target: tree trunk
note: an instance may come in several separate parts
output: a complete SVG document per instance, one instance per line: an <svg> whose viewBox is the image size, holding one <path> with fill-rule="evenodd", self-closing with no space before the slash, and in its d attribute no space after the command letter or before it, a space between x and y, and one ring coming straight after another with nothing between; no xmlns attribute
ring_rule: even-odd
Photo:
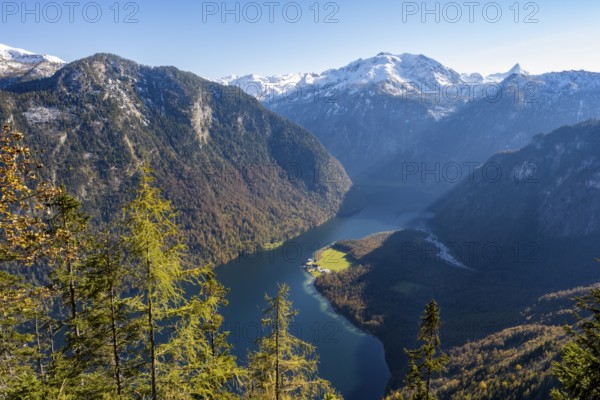
<svg viewBox="0 0 600 400"><path fill-rule="evenodd" d="M148 259L147 260L148 288L147 292L148 300L148 315L149 335L151 358L151 389L152 393L151 398L153 400L157 400L156 368L157 369L156 357L154 325L154 320L153 309L152 296L150 288L151 282L151 272L150 263Z"/></svg>
<svg viewBox="0 0 600 400"><path fill-rule="evenodd" d="M114 291L113 286L111 281L110 288L110 297L111 319L112 343L115 368L114 374L115 376L115 381L119 398L121 398L122 393L121 380L120 359L118 349L117 332L115 311L114 304Z"/></svg>
<svg viewBox="0 0 600 400"><path fill-rule="evenodd" d="M35 333L37 345L38 353L37 358L39 371L41 376L45 376L45 371L42 358L43 351L41 343L41 340L39 328L39 320L37 316L35 318Z"/></svg>
<svg viewBox="0 0 600 400"><path fill-rule="evenodd" d="M280 304L279 306L280 299L278 294L276 305L276 310L275 333L275 339L276 361L276 400L280 400L280 384L279 379L280 375L279 366L279 312Z"/></svg>

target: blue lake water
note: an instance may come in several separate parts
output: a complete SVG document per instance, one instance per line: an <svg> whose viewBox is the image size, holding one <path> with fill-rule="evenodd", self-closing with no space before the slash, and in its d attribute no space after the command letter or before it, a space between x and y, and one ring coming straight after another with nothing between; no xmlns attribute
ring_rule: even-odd
<svg viewBox="0 0 600 400"><path fill-rule="evenodd" d="M280 248L242 257L217 268L218 279L231 290L228 295L229 305L223 309L226 329L230 331L230 341L234 346L234 352L240 361L245 362L247 351L254 347L254 342L261 332L260 322L265 293L272 295L276 293L278 283L287 283L291 289L291 301L299 313L291 327L293 333L316 346L320 360L319 369L321 377L329 380L344 396L345 400L363 400L380 399L390 375L385 361L383 346L379 340L355 328L344 318L334 313L328 302L313 288L311 276L300 267L317 249L329 243L344 239L356 239L378 232L401 229L423 209L433 199L429 194L388 190L381 192L370 192L368 196L368 206L358 214L344 218L336 218L285 243Z"/></svg>

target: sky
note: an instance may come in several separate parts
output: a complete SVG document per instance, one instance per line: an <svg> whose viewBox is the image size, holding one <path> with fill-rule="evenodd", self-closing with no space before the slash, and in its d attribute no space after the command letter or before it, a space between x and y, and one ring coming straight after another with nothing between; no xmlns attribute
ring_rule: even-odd
<svg viewBox="0 0 600 400"><path fill-rule="evenodd" d="M40 53L55 55L68 62L100 52L109 52L148 65L172 65L210 79L231 75L259 74L266 75L294 72L318 72L343 66L359 58L369 58L380 52L424 54L459 72L478 72L484 74L508 71L516 62L531 73L578 69L600 72L600 2L596 0L482 1L459 0L455 1L351 0L299 0L213 1L193 0L93 1L0 1L0 43Z"/></svg>

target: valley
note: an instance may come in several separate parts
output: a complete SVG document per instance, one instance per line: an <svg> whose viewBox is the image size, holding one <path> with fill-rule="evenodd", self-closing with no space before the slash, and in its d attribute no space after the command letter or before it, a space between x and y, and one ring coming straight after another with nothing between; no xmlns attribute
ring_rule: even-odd
<svg viewBox="0 0 600 400"><path fill-rule="evenodd" d="M596 172L600 125L596 122L588 122L536 137L532 143L519 151L497 154L487 162L497 164L502 171L512 171L495 180L486 179L484 165L427 208L428 212L407 229L339 243L361 266L340 273L320 276L315 285L332 303L334 308L383 341L392 373L391 386L401 387L407 362L402 358L402 348L411 348L416 337L414 321L419 319L420 305L434 297L440 305L445 323L440 337L448 348L459 347L512 327L532 323L523 313L538 298L550 293L593 284L600 278L600 268L597 263L599 233L595 221L599 201L593 198L599 194L592 188ZM543 325L556 330L558 323L546 320ZM576 201L578 195L587 197L585 201ZM568 303L573 298L565 297L562 303ZM522 169L523 164L537 167Z"/></svg>
<svg viewBox="0 0 600 400"><path fill-rule="evenodd" d="M99 391L110 397L117 393L110 382L131 379L127 400L143 398L178 400L177 384L187 389L186 398L265 400L286 380L291 399L301 395L308 379L323 391L309 398L359 400L402 399L411 362L404 350L416 347L423 307L434 299L440 308L439 350L448 353L447 369L427 383L442 399L544 399L561 384L551 372L568 337L560 324L574 324L575 297L592 292L600 277L600 73L581 70L530 74L518 64L503 74L460 73L425 55L383 53L319 73L230 76L213 82L174 67L151 67L105 52L68 62L0 44L0 118L4 125L0 217L0 299L24 301L26 313L13 308L0 326L0 350L24 372L17 386L0 367L0 396L30 387L49 397L67 387L75 400ZM113 349L94 342L96 323L105 330L112 317ZM308 258L316 258L320 272L302 268ZM156 206L155 217L131 211ZM111 312L98 318L94 311L97 303ZM35 306L29 306L23 293L34 293ZM297 364L305 367L305 375L294 375ZM287 362L293 366L284 374L278 369ZM160 245L140 251L152 239ZM90 356L77 348L96 347ZM130 372L119 372L121 357ZM290 347L279 349L280 334ZM139 232L163 223L162 230ZM201 395L205 381L215 385Z"/></svg>

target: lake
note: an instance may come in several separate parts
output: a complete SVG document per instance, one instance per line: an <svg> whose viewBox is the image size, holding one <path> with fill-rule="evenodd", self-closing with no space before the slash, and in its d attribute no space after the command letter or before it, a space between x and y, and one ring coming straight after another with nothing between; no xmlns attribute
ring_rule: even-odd
<svg viewBox="0 0 600 400"><path fill-rule="evenodd" d="M346 400L363 400L380 399L390 375L385 361L383 346L379 340L355 328L345 318L334 313L328 302L312 286L312 277L300 267L318 249L332 242L344 239L357 239L378 232L401 229L434 199L433 195L412 190L386 189L364 189L368 199L367 207L360 212L349 217L332 219L322 225L286 242L279 248L241 257L216 269L219 280L230 290L227 298L230 304L222 310L226 322L225 328L230 331L230 341L239 360L245 363L247 350L253 348L255 339L262 333L260 323L265 293L275 295L278 283L287 283L291 289L291 299L298 314L291 329L295 335L315 345L320 358L319 371L321 377L331 381L335 388L342 392Z"/></svg>

